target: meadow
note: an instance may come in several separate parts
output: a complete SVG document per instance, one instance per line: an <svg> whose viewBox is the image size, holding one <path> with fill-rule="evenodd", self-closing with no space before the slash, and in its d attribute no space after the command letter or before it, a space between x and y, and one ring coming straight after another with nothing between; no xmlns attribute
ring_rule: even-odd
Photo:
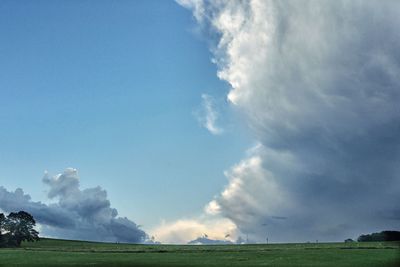
<svg viewBox="0 0 400 267"><path fill-rule="evenodd" d="M23 243L21 248L8 249L0 249L0 266L194 266L309 266L400 266L400 248L399 243L392 242L338 243L259 244L237 245L144 245L105 243L59 240L51 239L44 239L35 243Z"/></svg>

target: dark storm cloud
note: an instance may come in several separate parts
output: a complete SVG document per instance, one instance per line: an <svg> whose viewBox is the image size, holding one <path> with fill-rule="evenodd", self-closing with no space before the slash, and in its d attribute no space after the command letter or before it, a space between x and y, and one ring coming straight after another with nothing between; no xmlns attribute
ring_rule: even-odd
<svg viewBox="0 0 400 267"><path fill-rule="evenodd" d="M193 9L197 20L210 26L219 38L213 52L219 68L218 76L232 85L228 97L233 106L245 114L247 122L259 144L248 157L227 172L229 183L225 189L214 201L215 210L235 223L242 232L249 233L254 240L260 240L267 232L275 241L308 240L322 239L341 240L348 237L355 237L362 232L400 228L400 87L400 1L256 1L189 1L181 0L181 4ZM282 221L276 217L286 217Z"/></svg>
<svg viewBox="0 0 400 267"><path fill-rule="evenodd" d="M49 186L48 197L51 199L56 199L57 203L47 205L43 203L31 201L31 197L23 192L22 189L18 189L14 192L7 191L4 187L0 187L0 209L6 212L24 210L32 214L37 221L41 226L41 234L62 238L90 240L96 241L125 242L139 243L145 241L146 237L146 233L142 230L133 222L126 218L117 217L118 213L116 209L110 207L110 202L107 198L107 192L99 187L85 189L81 191L76 169L66 169L64 173L51 177L46 174L42 181Z"/></svg>

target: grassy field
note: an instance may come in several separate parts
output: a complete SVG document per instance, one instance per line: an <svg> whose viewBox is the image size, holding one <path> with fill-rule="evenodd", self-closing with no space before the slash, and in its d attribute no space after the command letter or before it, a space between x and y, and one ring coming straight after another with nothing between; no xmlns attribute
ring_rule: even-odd
<svg viewBox="0 0 400 267"><path fill-rule="evenodd" d="M0 266L250 266L390 266L400 266L400 254L399 243L388 242L354 243L284 244L256 245L211 245L205 246L191 245L139 245L103 243L43 239L38 243L24 243L22 247L17 249L0 249Z"/></svg>

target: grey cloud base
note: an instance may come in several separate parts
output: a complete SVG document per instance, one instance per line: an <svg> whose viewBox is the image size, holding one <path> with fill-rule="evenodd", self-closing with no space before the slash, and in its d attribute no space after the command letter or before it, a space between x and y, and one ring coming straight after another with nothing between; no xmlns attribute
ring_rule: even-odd
<svg viewBox="0 0 400 267"><path fill-rule="evenodd" d="M145 232L138 227L135 223L126 218L117 217L118 213L116 209L112 208L108 199L106 191L98 187L81 190L77 173L75 169L66 169L63 173L50 178L47 174L42 181L49 186L48 198L57 199L56 203L47 205L43 203L32 201L30 196L24 193L22 189L18 189L14 192L7 191L4 187L0 187L0 209L6 212L10 212L22 210L30 212L41 226L41 235L70 239L98 241L139 243L144 242L147 236Z"/></svg>
<svg viewBox="0 0 400 267"><path fill-rule="evenodd" d="M212 50L219 69L218 76L230 84L231 89L227 97L233 107L242 112L255 138L260 143L249 156L227 173L229 184L213 203L219 214L232 220L243 233L248 233L253 241L263 241L268 234L271 241L341 240L367 232L400 229L400 30L400 1L281 1L267 0L235 1L200 1L180 0L182 5L192 10L197 21L215 37L215 46Z"/></svg>

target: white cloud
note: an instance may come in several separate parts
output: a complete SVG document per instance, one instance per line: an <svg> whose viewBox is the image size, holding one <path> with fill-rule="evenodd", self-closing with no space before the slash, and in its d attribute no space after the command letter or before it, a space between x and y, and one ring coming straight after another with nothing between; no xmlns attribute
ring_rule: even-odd
<svg viewBox="0 0 400 267"><path fill-rule="evenodd" d="M202 94L202 110L197 115L197 117L202 126L208 130L211 133L215 135L219 135L223 133L223 129L219 126L218 127L217 123L219 116L219 114L216 109L215 105L215 101L213 97L209 95L205 94Z"/></svg>
<svg viewBox="0 0 400 267"><path fill-rule="evenodd" d="M183 219L168 223L163 221L161 225L155 228L150 231L155 237L157 241L164 243L177 244L185 244L206 234L210 239L235 241L238 235L236 226L228 219L222 218L204 217L205 216L199 218Z"/></svg>
<svg viewBox="0 0 400 267"><path fill-rule="evenodd" d="M202 0L175 0L178 4L185 7L193 10L193 14L197 21L203 21L203 19L206 15L203 2Z"/></svg>
<svg viewBox="0 0 400 267"><path fill-rule="evenodd" d="M216 202L218 201L212 200L205 206L204 210L206 214L215 215L219 214L221 210L221 206Z"/></svg>

